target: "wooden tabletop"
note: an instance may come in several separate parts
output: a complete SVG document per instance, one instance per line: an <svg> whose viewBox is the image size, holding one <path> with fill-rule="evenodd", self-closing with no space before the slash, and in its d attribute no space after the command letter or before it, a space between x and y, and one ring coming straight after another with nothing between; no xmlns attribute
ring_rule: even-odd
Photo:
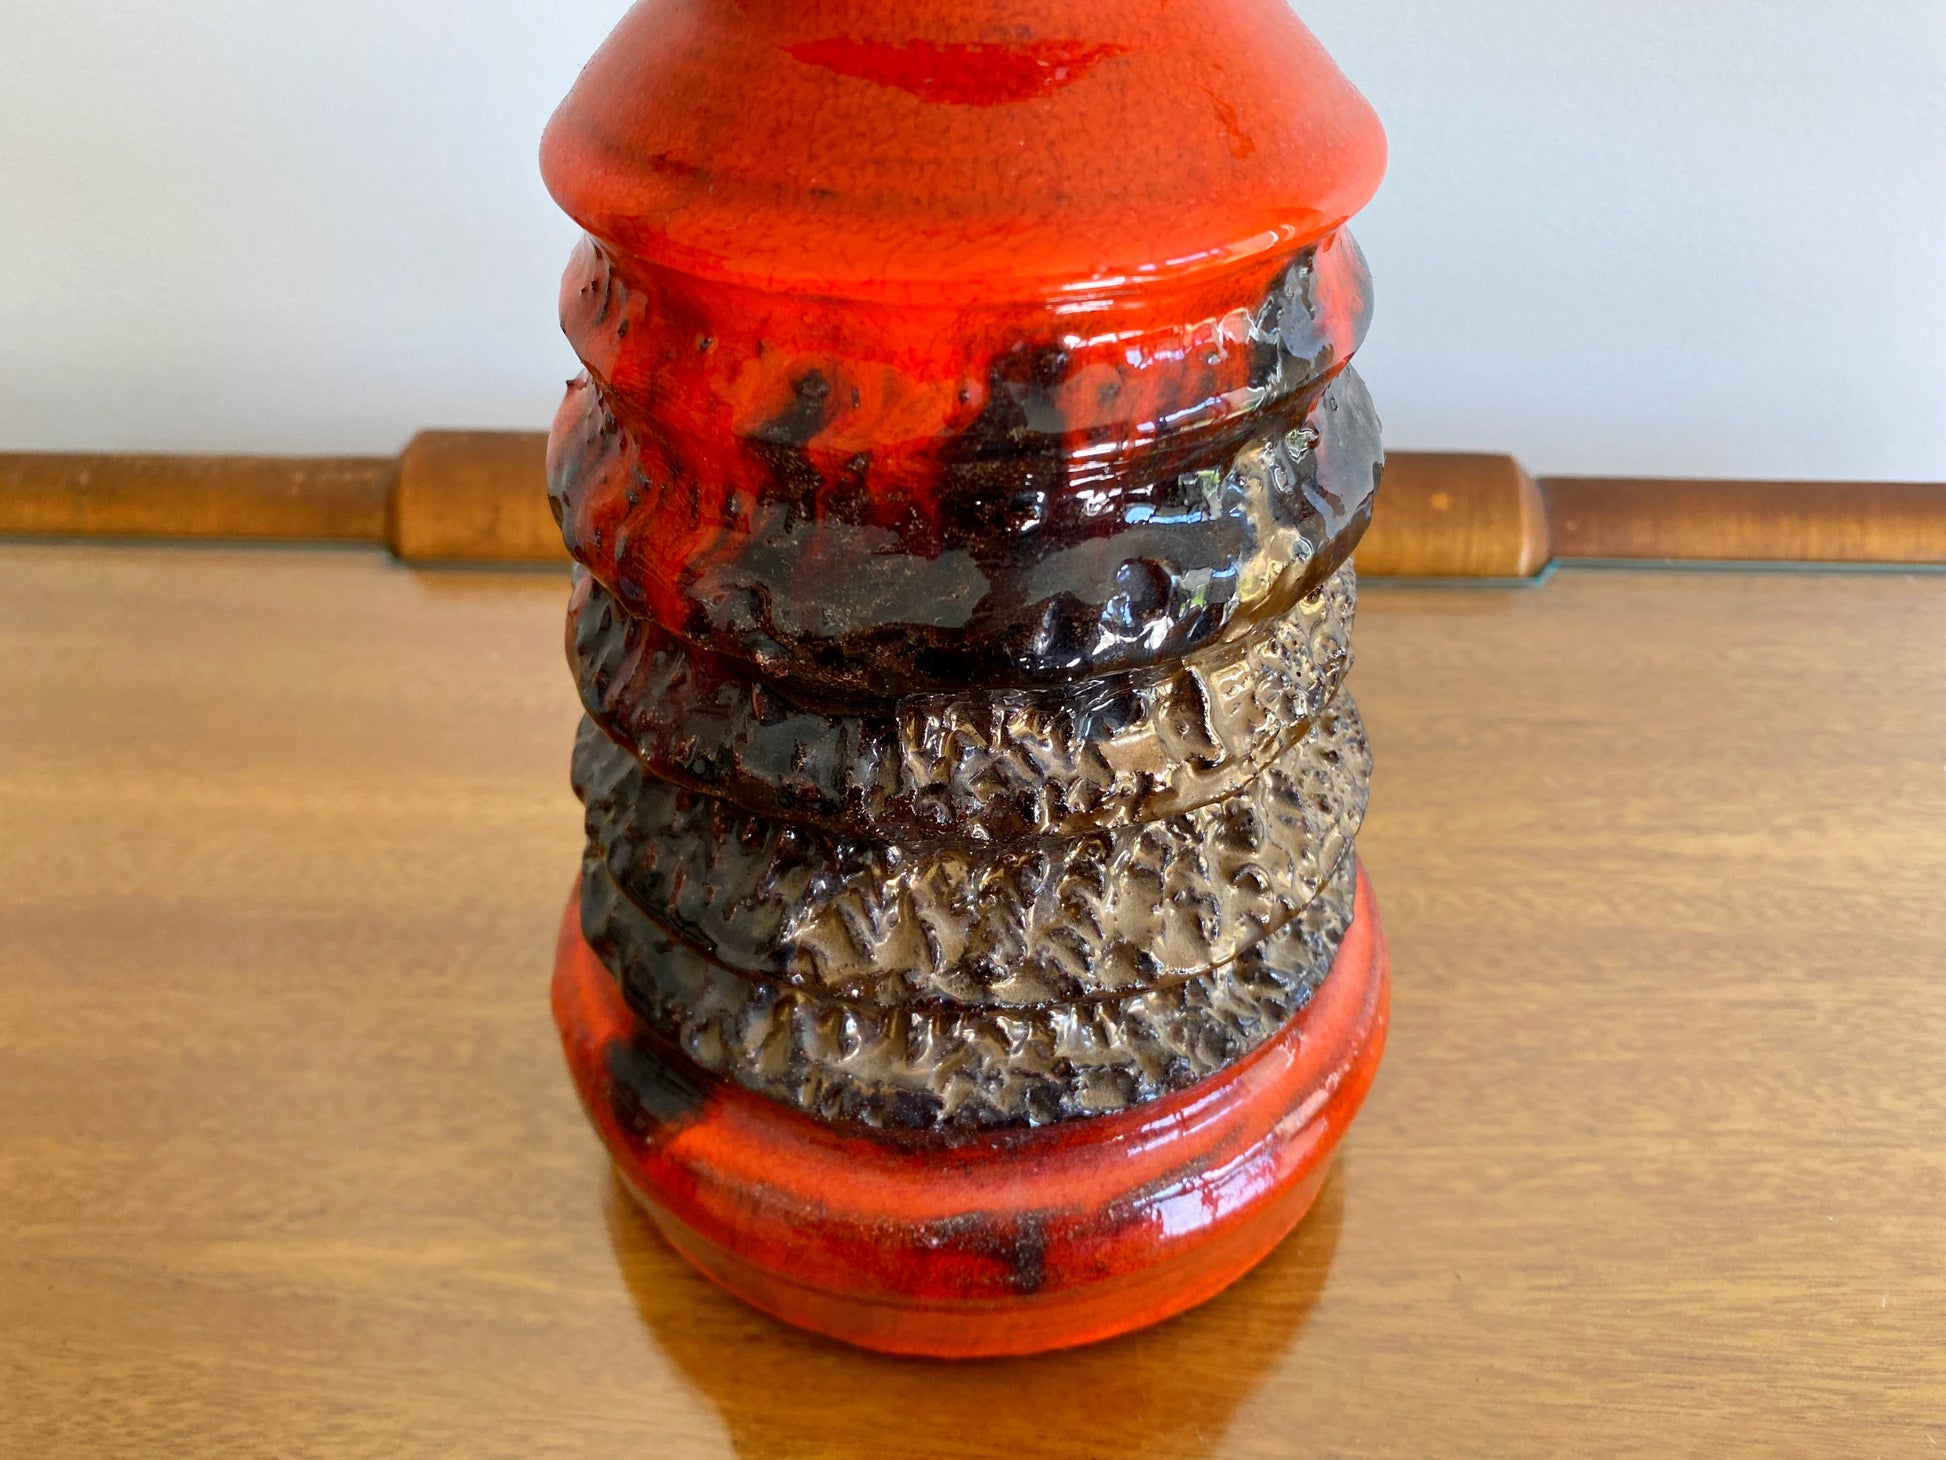
<svg viewBox="0 0 1946 1460"><path fill-rule="evenodd" d="M1315 1212L1262 1268L1208 1306L1151 1332L1063 1356L958 1366L872 1357L783 1329L713 1291L666 1250L616 1187L573 1099L545 1007L552 936L579 847L565 764L576 713L559 646L566 582L558 573L416 573L369 552L11 545L0 566L0 1454L77 1455L1147 1456L1946 1455L1946 575L1569 570L1528 588L1368 587L1353 682L1379 757L1365 852L1392 938L1396 1006L1384 1068Z"/></svg>

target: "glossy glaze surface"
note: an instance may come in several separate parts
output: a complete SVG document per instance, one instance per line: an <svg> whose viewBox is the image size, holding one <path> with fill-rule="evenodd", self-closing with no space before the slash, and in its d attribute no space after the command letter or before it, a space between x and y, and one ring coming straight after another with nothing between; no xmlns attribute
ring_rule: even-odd
<svg viewBox="0 0 1946 1460"><path fill-rule="evenodd" d="M1086 299L1148 293L1157 279L1266 259L1326 235L1370 199L1385 165L1378 120L1283 0L984 0L948 5L861 0L652 0L633 9L587 67L546 133L542 168L557 201L595 235L700 278L744 281L769 294L942 302L951 309L982 299Z"/></svg>
<svg viewBox="0 0 1946 1460"><path fill-rule="evenodd" d="M726 966L877 1004L1041 1005L1153 986L1231 961L1298 915L1342 861L1366 808L1371 756L1353 704L1342 695L1313 733L1234 796L1192 812L1048 842L1032 841L975 852L847 838L752 813L660 779L585 721L578 739L573 775L588 812L589 843L626 895L666 930Z"/></svg>
<svg viewBox="0 0 1946 1460"><path fill-rule="evenodd" d="M1348 854L1298 916L1235 959L1202 973L1061 1003L1026 1005L929 1002L894 1005L842 998L769 976L728 969L667 932L628 900L598 856L584 857L579 913L583 936L616 978L633 1012L650 1028L705 1069L818 1118L879 1130L921 1130L959 1136L984 1130L1035 1127L1125 1110L1179 1091L1220 1071L1271 1037L1310 1000L1331 965L1352 914L1355 859Z"/></svg>
<svg viewBox="0 0 1946 1460"><path fill-rule="evenodd" d="M589 232L562 281L562 324L587 369L563 402L549 456L550 491L569 549L635 614L779 678L851 696L1052 681L1164 661L1286 610L1342 563L1368 518L1381 457L1371 401L1345 366L1370 320L1369 275L1342 223L1376 187L1385 149L1371 113L1280 0L1199 0L907 7L842 0L806 6L650 0L629 14L549 126L542 165L558 200Z"/></svg>
<svg viewBox="0 0 1946 1460"><path fill-rule="evenodd" d="M655 388L634 400L594 373L571 385L549 442L549 491L569 550L633 612L777 679L850 699L965 687L1044 684L1172 661L1210 642L1257 630L1319 587L1350 555L1370 517L1383 463L1376 412L1360 379L1347 368L1280 394L1252 383L1253 299L1238 297L1236 338L1176 348L1200 359L1161 419L1075 424L1086 398L1116 398L1125 368L1111 359L1092 377L1068 345L1021 335L1005 346L986 384L955 386L965 417L913 422L898 402L870 419L845 421L866 398L849 380L863 364L818 364L755 345L743 374L770 376L785 395L741 416L716 410L702 419L660 397L704 365L665 359L647 373ZM842 318L849 349L860 350L858 310ZM1102 344L1112 358L1137 349L1111 338ZM1203 378L1227 362L1236 383Z"/></svg>
<svg viewBox="0 0 1946 1460"><path fill-rule="evenodd" d="M1371 757L1344 682L1355 591L1348 560L1370 518L1384 463L1376 410L1350 363L1371 318L1370 276L1344 222L1376 186L1385 150L1376 120L1280 0L978 0L954 6L859 0L643 0L594 59L548 129L542 167L558 201L587 231L562 280L561 323L586 371L570 383L548 444L548 498L579 570L566 649L585 708L572 779L586 811L583 879L562 931L555 1005L578 1086L619 1167L690 1261L765 1310L873 1347L932 1354L1024 1353L1125 1331L1202 1300L1252 1264L1302 1213L1376 1063L1385 1014L1383 948L1351 843L1366 806Z"/></svg>
<svg viewBox="0 0 1946 1460"><path fill-rule="evenodd" d="M1125 673L1035 690L946 692L910 696L860 712L832 712L626 612L602 586L582 575L570 603L567 644L577 689L589 717L658 776L759 813L914 847L942 844L981 847L1140 823L1205 806L1241 788L1310 731L1350 671L1355 582L1349 565L1262 633L1192 655L1163 670Z"/></svg>
<svg viewBox="0 0 1946 1460"><path fill-rule="evenodd" d="M1250 1268L1302 1216L1374 1074L1385 1036L1388 987L1384 942L1368 886L1360 876L1353 923L1316 998L1270 1042L1214 1079L1132 1111L944 1146L934 1137L895 1141L815 1120L707 1074L640 1026L613 977L583 940L573 905L562 923L552 1000L577 1090L618 1167L676 1249L722 1286L780 1318L871 1348L954 1357L1032 1352L1089 1342L1156 1321L1206 1300Z"/></svg>

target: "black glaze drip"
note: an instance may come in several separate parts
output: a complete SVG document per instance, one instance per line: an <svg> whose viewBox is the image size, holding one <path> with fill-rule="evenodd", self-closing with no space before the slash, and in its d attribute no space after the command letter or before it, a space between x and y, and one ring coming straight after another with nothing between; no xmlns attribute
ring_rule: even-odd
<svg viewBox="0 0 1946 1460"><path fill-rule="evenodd" d="M833 386L815 370L796 381L791 404L744 439L773 486L737 525L736 550L695 564L681 585L685 617L667 626L692 642L835 702L967 686L1042 685L1170 661L1288 608L1348 558L1367 522L1382 462L1377 416L1320 323L1310 253L1292 263L1253 315L1251 377L1259 408L1163 431L1147 442L1091 456L1063 418L1055 397L1070 365L1058 344L1025 341L993 363L985 410L943 450L936 515L874 521L865 454L829 477L813 465L806 449L827 422ZM577 440L558 453L552 491L558 512L588 478L627 467L629 445L595 389ZM632 612L646 610L631 582L611 583Z"/></svg>

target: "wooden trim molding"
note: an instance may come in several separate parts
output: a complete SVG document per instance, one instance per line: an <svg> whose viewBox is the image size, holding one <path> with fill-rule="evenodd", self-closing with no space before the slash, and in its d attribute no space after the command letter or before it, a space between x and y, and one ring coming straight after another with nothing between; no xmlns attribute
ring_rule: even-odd
<svg viewBox="0 0 1946 1460"><path fill-rule="evenodd" d="M1361 576L1465 578L1527 578L1540 574L1551 558L1550 531L1544 501L1535 483L1513 457L1483 453L1390 453L1373 521L1355 556Z"/></svg>
<svg viewBox="0 0 1946 1460"><path fill-rule="evenodd" d="M420 432L402 454L387 521L387 543L395 555L407 562L460 561L566 562L567 556L545 495L546 436L542 433L497 431Z"/></svg>
<svg viewBox="0 0 1946 1460"><path fill-rule="evenodd" d="M193 538L343 542L376 541L382 537L397 461L381 457L326 458L102 454L0 454L0 535Z"/></svg>
<svg viewBox="0 0 1946 1460"><path fill-rule="evenodd" d="M1375 520L1356 557L1365 576L1503 580L1535 577L1551 562L1592 559L1946 565L1946 483L1785 482L1529 476L1511 456L1493 454L1392 452ZM400 457L307 458L90 454L0 454L0 535L134 537L382 543L407 562L565 562L544 489L545 435L537 432L431 431L418 434Z"/></svg>
<svg viewBox="0 0 1946 1460"><path fill-rule="evenodd" d="M1541 483L1555 555L1568 559L1767 561L1872 564L1946 564L1946 483L1745 481L1554 477Z"/></svg>

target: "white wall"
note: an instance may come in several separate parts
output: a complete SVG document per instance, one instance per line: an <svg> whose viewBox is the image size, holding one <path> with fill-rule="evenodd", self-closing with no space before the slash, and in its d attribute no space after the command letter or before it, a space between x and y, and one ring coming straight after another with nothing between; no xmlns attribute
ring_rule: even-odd
<svg viewBox="0 0 1946 1460"><path fill-rule="evenodd" d="M1946 4L1939 0L1299 0L1300 9L1385 116L1394 145L1391 179L1358 230L1379 282L1379 320L1363 359L1396 446L1511 448L1538 471L1946 479ZM573 235L537 183L534 144L552 106L624 5L610 0L0 0L0 448L393 451L420 425L544 426L573 363L554 328L554 288Z"/></svg>
<svg viewBox="0 0 1946 1460"><path fill-rule="evenodd" d="M1299 9L1385 118L1393 148L1389 181L1357 232L1373 266L1379 308L1364 367L1395 445L1513 449L1537 472L1946 480L1946 0L1300 0Z"/></svg>

